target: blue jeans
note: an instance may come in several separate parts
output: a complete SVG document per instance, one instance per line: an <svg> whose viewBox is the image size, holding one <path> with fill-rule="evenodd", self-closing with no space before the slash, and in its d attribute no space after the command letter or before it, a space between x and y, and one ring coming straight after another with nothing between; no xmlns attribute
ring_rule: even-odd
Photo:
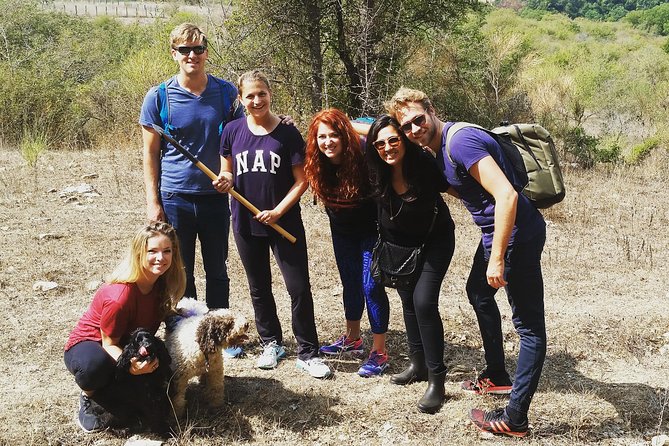
<svg viewBox="0 0 669 446"><path fill-rule="evenodd" d="M505 277L508 283L505 288L512 311L513 324L520 338L520 347L515 378L509 403L507 408L519 416L526 417L533 396L537 388L546 354L546 336L544 306L544 287L540 260L546 236L544 232L532 240L509 247L505 255ZM476 314L483 342L487 370L493 375L497 373L505 373L505 362L500 312L495 299L496 289L488 285L486 273L489 256L481 242L474 257L472 268L467 283L467 294Z"/></svg>
<svg viewBox="0 0 669 446"><path fill-rule="evenodd" d="M161 192L162 204L167 220L175 229L178 236L187 278L187 284L185 296L196 298L197 294L195 284L194 273L196 241L199 237L206 282L206 302L209 308L229 308L229 280L226 263L228 255L228 242L230 223L230 212L227 194L212 194L202 195Z"/></svg>
<svg viewBox="0 0 669 446"><path fill-rule="evenodd" d="M366 301L368 317L373 334L383 334L387 332L389 321L389 302L388 297L383 286L379 285L372 279L371 272L372 250L377 238L377 234L347 235L332 231L332 239L335 257L343 288L343 301L346 321L357 321L361 320Z"/></svg>

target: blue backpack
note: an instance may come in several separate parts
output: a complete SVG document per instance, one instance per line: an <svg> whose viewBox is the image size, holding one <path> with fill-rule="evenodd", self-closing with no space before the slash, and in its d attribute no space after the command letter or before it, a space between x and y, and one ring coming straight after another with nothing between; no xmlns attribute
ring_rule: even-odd
<svg viewBox="0 0 669 446"><path fill-rule="evenodd" d="M177 129L170 124L170 109L167 90L167 80L158 85L157 90L157 107L159 110L163 128L168 136L174 137L173 131ZM225 124L233 118L235 110L226 93L224 81L212 76L216 81L219 87L222 100L223 110L227 112L223 119L219 125L219 136L221 135Z"/></svg>

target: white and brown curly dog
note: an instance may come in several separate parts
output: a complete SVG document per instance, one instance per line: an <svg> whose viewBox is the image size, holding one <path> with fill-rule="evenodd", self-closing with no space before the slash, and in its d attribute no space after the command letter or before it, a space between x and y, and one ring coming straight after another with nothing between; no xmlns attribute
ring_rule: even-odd
<svg viewBox="0 0 669 446"><path fill-rule="evenodd" d="M175 413L179 417L184 414L186 406L186 391L190 378L199 377L200 384L204 386L209 406L220 406L224 399L224 364L222 351L229 346L238 345L245 340L249 324L245 318L227 309L218 309L209 311L205 303L189 298L183 298L177 307L179 314L168 319L166 323L165 343L172 359L172 367L174 372L169 391Z"/></svg>

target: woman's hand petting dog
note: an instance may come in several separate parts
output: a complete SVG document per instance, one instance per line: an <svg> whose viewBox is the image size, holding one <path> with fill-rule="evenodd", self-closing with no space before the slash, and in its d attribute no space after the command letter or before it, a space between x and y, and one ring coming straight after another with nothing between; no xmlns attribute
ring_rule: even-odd
<svg viewBox="0 0 669 446"><path fill-rule="evenodd" d="M129 373L132 375L140 375L152 373L158 369L159 365L159 360L157 357L152 360L141 360L137 357L130 358L130 361Z"/></svg>

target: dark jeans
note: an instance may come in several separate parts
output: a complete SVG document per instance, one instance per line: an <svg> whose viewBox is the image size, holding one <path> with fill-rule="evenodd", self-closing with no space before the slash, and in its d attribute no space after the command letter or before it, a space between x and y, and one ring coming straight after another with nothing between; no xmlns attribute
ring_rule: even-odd
<svg viewBox="0 0 669 446"><path fill-rule="evenodd" d="M298 358L305 360L318 356L318 340L314 315L314 307L309 278L307 251L304 229L301 224L299 229L291 231L297 240L294 245L276 233L265 237L258 236L234 234L236 245L246 273L255 314L256 327L263 343L266 344L272 341L282 344L282 328L277 313L276 303L272 291L272 281L269 254L271 248L291 299L292 329L298 344Z"/></svg>
<svg viewBox="0 0 669 446"><path fill-rule="evenodd" d="M116 362L104 349L100 342L92 341L83 341L76 344L64 353L64 361L68 371L74 375L76 383L82 390L89 391L96 391L109 385L113 380L116 367Z"/></svg>
<svg viewBox="0 0 669 446"><path fill-rule="evenodd" d="M206 302L209 308L229 308L229 280L226 264L228 253L228 242L230 223L230 212L227 194L212 194L202 195L161 192L163 208L168 221L175 229L179 239L182 257L187 275L187 286L185 292L185 296L197 298L194 274L196 239L199 237L206 282Z"/></svg>
<svg viewBox="0 0 669 446"><path fill-rule="evenodd" d="M508 407L513 411L526 417L533 396L537 388L546 354L546 335L544 309L544 287L540 260L546 237L545 233L528 242L508 247L505 257L505 277L508 283L505 288L512 311L513 324L520 338L520 347L515 378ZM505 362L500 312L495 299L496 289L488 285L486 273L489 255L480 243L474 259L467 285L467 294L476 314L483 342L487 370L492 373L505 371Z"/></svg>
<svg viewBox="0 0 669 446"><path fill-rule="evenodd" d="M410 354L419 351L424 351L427 366L430 371L438 373L445 370L444 357L444 338L443 325L439 311L439 296L442 282L450 264L455 249L455 237L453 228L442 232L435 232L425 245L425 259L420 276L417 283L413 289L397 289L398 293L401 299Z"/></svg>
<svg viewBox="0 0 669 446"><path fill-rule="evenodd" d="M365 234L359 235L341 234L332 231L332 239L335 257L343 287L343 301L346 321L359 321L362 317L366 300L368 317L373 334L383 334L387 332L389 321L389 301L384 287L376 283L371 275L372 250L377 238L377 234Z"/></svg>

